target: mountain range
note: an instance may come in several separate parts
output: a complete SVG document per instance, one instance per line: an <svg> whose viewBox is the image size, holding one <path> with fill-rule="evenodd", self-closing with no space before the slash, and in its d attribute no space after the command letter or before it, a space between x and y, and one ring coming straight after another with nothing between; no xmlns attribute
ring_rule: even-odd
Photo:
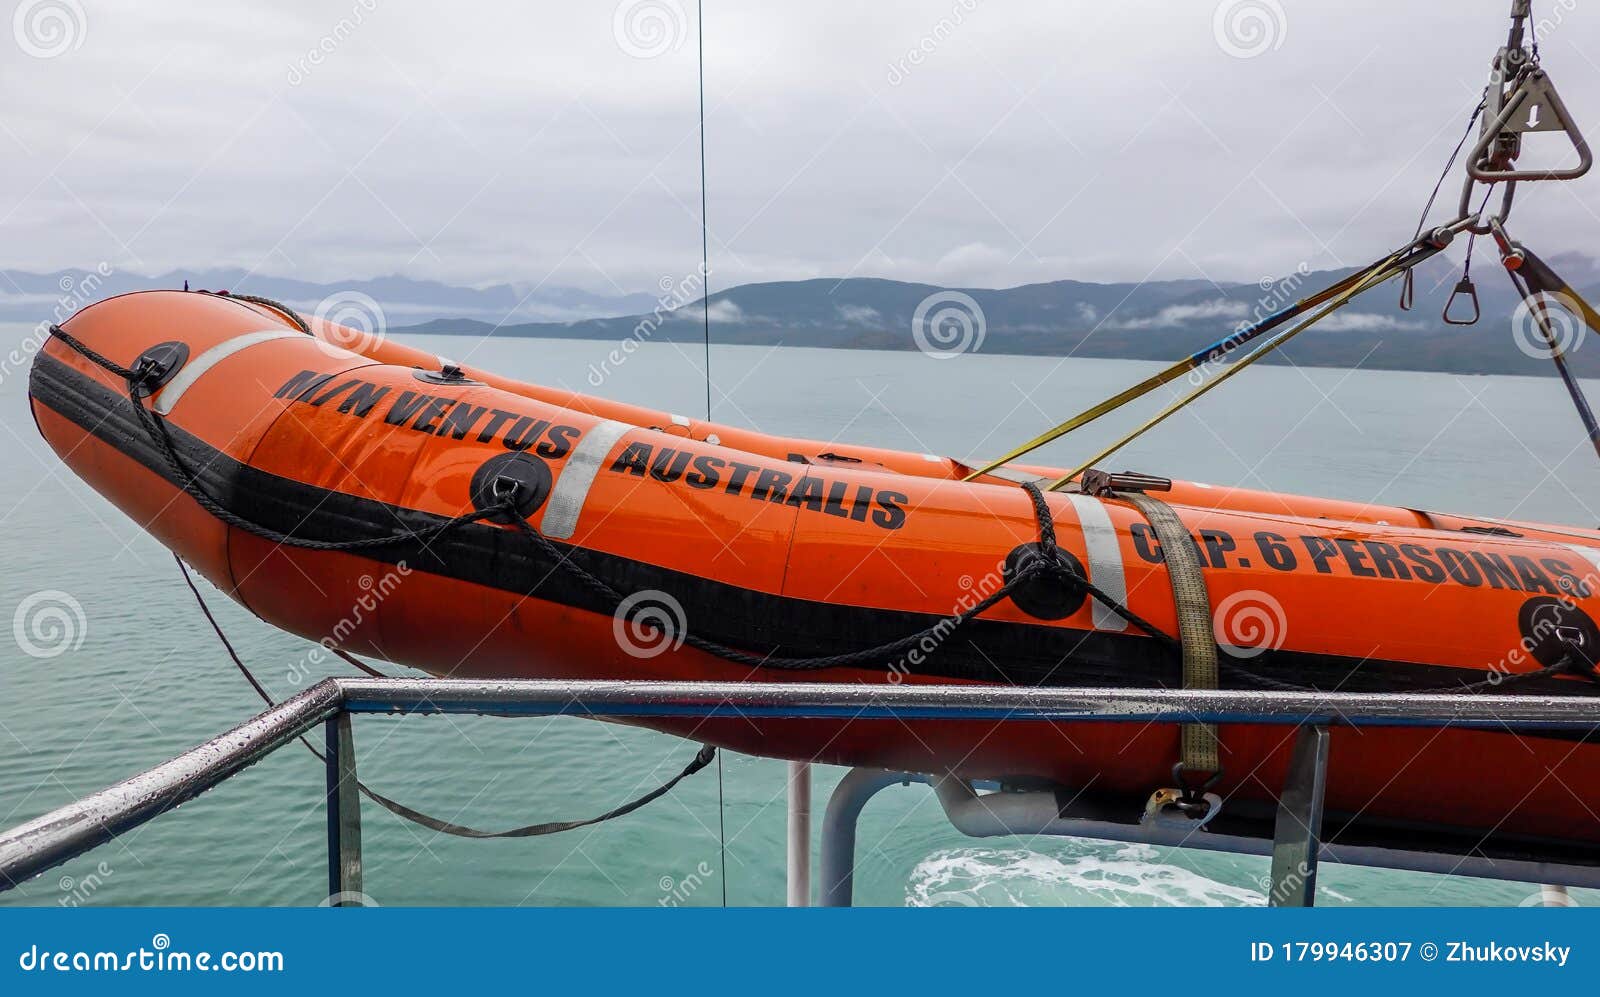
<svg viewBox="0 0 1600 997"><path fill-rule="evenodd" d="M478 319L556 323L653 309L657 299L651 294L600 295L577 289L538 285L498 284L481 287L467 287L397 276L323 283L257 274L232 267L168 272L152 278L114 270L97 280L96 298L137 290L190 286L197 289L232 290L273 298L311 314L331 296L361 294L379 302L390 325L414 324L441 318ZM67 270L50 273L31 273L13 270L0 272L0 320L36 322L45 317L62 294L92 271Z"/></svg>
<svg viewBox="0 0 1600 997"><path fill-rule="evenodd" d="M957 288L873 278L819 279L748 284L713 293L708 302L713 343L915 351L918 313L945 317L944 336L923 334L922 345L974 353L1174 360L1225 336L1242 323L1271 312L1348 274L1348 270L1301 272L1249 284L1186 280L1107 284L1065 280L1000 289ZM389 332L624 341L699 342L704 334L702 303L696 294L680 294L664 302L645 294L598 295L567 288L527 288L509 284L472 288L394 276L331 285L212 269L147 278L118 274L105 278L96 296L152 286L226 288L272 297L310 312L332 295L365 294L381 304ZM1519 300L1491 252L1481 254L1475 276L1482 316L1474 326L1449 326L1440 317L1460 275L1456 266L1439 258L1417 267L1414 308L1400 311L1397 280L1367 293L1265 361L1330 367L1549 375L1554 369L1533 347L1531 329L1513 318ZM0 283L0 319L38 321L75 272L51 274L8 273ZM1551 257L1549 262L1589 300L1600 300L1600 261L1570 252ZM1587 335L1569 346L1569 362L1581 376L1600 377L1600 344ZM1454 308L1471 313L1464 297Z"/></svg>
<svg viewBox="0 0 1600 997"><path fill-rule="evenodd" d="M899 350L917 349L915 313L930 296L957 292L970 298L982 315L981 335L958 324L947 326L948 340L929 337L935 348L956 349L965 340L969 353L1172 360L1207 346L1250 319L1261 317L1353 271L1301 272L1252 284L1185 280L1132 283L1091 283L1067 280L1002 289L956 288L869 278L821 279L744 285L710 295L711 337L715 343ZM1413 309L1398 309L1399 281L1369 291L1264 361L1314 366L1494 374L1553 375L1553 365L1537 350L1532 325L1513 321L1520 300L1495 259L1481 259L1475 276L1481 319L1472 326L1448 325L1441 316L1461 275L1456 266L1438 258L1417 268ZM460 319L443 319L400 330L441 334L699 342L705 333L699 299L669 311L561 323L494 324ZM1600 263L1575 253L1550 258L1550 263L1588 299L1600 301ZM1570 364L1581 376L1600 377L1600 344L1584 334L1569 351ZM1470 315L1471 303L1464 295L1453 304L1453 316Z"/></svg>

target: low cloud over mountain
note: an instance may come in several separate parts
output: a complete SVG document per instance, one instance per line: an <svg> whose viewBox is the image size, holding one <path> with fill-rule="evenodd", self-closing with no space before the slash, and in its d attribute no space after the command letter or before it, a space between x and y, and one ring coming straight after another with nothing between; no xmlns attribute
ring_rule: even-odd
<svg viewBox="0 0 1600 997"><path fill-rule="evenodd" d="M956 322L944 332L965 340L933 343L974 353L1168 360L1186 355L1341 278L1350 271L1296 272L1250 284L1191 280L1101 283L1065 280L1000 289L957 288L873 278L823 279L748 284L712 294L708 306L714 343L916 351L918 310ZM390 332L698 343L705 331L697 284L688 282L659 299L647 294L598 295L564 288L524 288L507 284L471 288L393 276L328 285L226 271L196 271L149 278L114 272L100 279L89 299L158 286L228 289L276 298L304 311L339 316L339 307L360 295L376 303ZM1398 309L1398 281L1371 291L1292 342L1275 361L1320 366L1548 375L1552 365L1530 348L1532 332L1513 321L1519 299L1492 258L1476 269L1482 317L1475 326L1449 326L1440 317L1460 274L1455 264L1438 258L1418 268L1414 309ZM0 320L40 322L84 275L66 270L52 274L0 274ZM1600 260L1567 252L1549 261L1583 294L1600 301ZM1569 343L1571 363L1581 375L1600 377L1600 342L1586 334ZM922 346L930 334L924 320Z"/></svg>

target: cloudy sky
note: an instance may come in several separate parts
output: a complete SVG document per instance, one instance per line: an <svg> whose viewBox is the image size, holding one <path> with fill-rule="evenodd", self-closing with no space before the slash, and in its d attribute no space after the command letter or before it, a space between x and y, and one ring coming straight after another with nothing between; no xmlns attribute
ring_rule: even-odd
<svg viewBox="0 0 1600 997"><path fill-rule="evenodd" d="M706 0L707 147L713 284L854 274L992 287L1055 279L1134 280L1152 276L1250 280L1295 269L1362 262L1403 241L1482 88L1489 58L1503 37L1509 0L1154 0L1109 2ZM510 282L646 293L698 264L699 179L694 0L430 3L377 0L171 1L7 0L15 14L0 65L7 101L0 108L0 266L37 272L101 262L139 274L224 265L321 281L397 273L458 283ZM1600 7L1588 0L1535 0L1536 14L1551 22L1543 59L1582 121L1600 121ZM1600 228L1600 189L1592 183L1525 190L1516 227L1550 252L1592 249Z"/></svg>

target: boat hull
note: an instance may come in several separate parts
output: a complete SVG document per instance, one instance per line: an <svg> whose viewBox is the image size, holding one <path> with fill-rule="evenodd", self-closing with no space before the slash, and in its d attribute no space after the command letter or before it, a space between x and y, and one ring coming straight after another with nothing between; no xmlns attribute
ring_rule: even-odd
<svg viewBox="0 0 1600 997"><path fill-rule="evenodd" d="M1003 600L965 628L939 626L1006 584L1008 559L1040 537L1029 496L999 478L963 484L960 463L862 448L784 451L805 441L775 440L573 396L556 397L472 370L441 384L434 359L388 342L358 353L294 331L270 311L214 295L159 292L124 296L83 310L65 326L74 337L122 366L164 342L186 347L185 369L144 403L161 411L179 466L139 419L121 381L54 339L36 360L29 392L40 431L74 472L263 620L309 639L447 676L777 681L956 682L1157 687L1181 684L1181 667L1167 649L1090 599L1075 605L1060 590ZM1267 681L1349 690L1435 689L1533 673L1551 662L1549 636L1530 626L1560 606L1568 629L1592 627L1600 549L1583 531L1516 523L1500 536L1438 527L1474 522L1407 510L1372 511L1256 492L1224 499L1182 484L1169 497L1199 550L1230 684ZM1580 737L1442 729L1336 730L1328 807L1381 822L1475 829L1528 838L1596 840L1600 831L1583 802L1600 786L1600 752ZM1075 792L1136 802L1171 782L1179 731L1166 725L739 719L650 721L648 726L752 754L1007 780L1046 780ZM1060 494L1049 497L1060 544L1096 583L1167 634L1178 630L1170 580L1155 533L1129 502ZM357 552L287 546L221 520L196 499L197 491L245 522L334 544L430 529L473 509L486 471L509 465L544 477L546 496L528 519L551 539L555 553L505 523L471 522L422 543L402 541ZM1292 730L1227 724L1219 731L1225 772L1216 790L1241 805L1269 805L1283 783ZM752 668L680 643L684 632L758 655L821 659L924 631L927 641L855 668ZM1545 677L1504 687L1589 695L1594 686L1578 677ZM584 580L573 565L621 595L624 609Z"/></svg>

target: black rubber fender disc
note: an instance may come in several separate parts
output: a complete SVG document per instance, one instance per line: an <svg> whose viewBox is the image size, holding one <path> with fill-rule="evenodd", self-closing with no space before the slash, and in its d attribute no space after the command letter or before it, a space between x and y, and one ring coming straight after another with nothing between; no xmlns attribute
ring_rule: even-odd
<svg viewBox="0 0 1600 997"><path fill-rule="evenodd" d="M135 392L141 397L148 397L172 380L182 368L190 356L190 346L180 341L167 341L151 347L139 355L129 369L137 372L147 368L151 372L134 386Z"/></svg>
<svg viewBox="0 0 1600 997"><path fill-rule="evenodd" d="M1592 666L1600 657L1600 628L1585 611L1572 603L1548 596L1540 596L1525 601L1518 612L1518 623L1525 647L1539 663L1545 666L1554 665L1571 651L1583 658L1572 663L1577 667Z"/></svg>
<svg viewBox="0 0 1600 997"><path fill-rule="evenodd" d="M484 382L467 378L457 371L453 374L447 372L433 371L418 368L413 370L413 375L417 380L434 385L459 387L474 386L481 386Z"/></svg>
<svg viewBox="0 0 1600 997"><path fill-rule="evenodd" d="M471 483L471 499L475 509L481 511L503 501L503 491L497 491L496 482L502 479L515 483L516 487L514 496L518 513L525 519L532 516L546 501L551 491L553 476L548 464L536 455L525 452L513 452L495 456L484 462L474 474ZM513 523L515 518L503 512L490 517L494 522Z"/></svg>
<svg viewBox="0 0 1600 997"><path fill-rule="evenodd" d="M1031 579L1010 593L1010 599L1024 612L1038 619L1057 620L1070 616L1081 608L1087 596L1085 592L1050 574L1042 574ZM1007 584L1027 567L1045 555L1041 544L1034 542L1015 547L1006 557L1003 568L1003 576ZM1064 566L1080 578L1087 578L1084 566L1071 552L1058 548L1058 554Z"/></svg>

